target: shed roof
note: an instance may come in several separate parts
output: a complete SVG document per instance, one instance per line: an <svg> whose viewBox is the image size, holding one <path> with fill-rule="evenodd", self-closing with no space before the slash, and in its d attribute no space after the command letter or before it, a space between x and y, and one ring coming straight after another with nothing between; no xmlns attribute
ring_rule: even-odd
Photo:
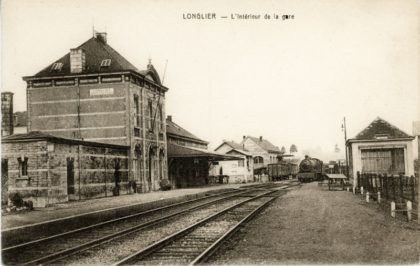
<svg viewBox="0 0 420 266"><path fill-rule="evenodd" d="M130 146L112 144L95 142L66 138L58 137L42 132L36 131L32 131L27 133L17 134L2 137L2 143L9 143L26 142L42 140L45 140L53 142L61 143L76 144L92 146L109 147L111 148L128 149Z"/></svg>
<svg viewBox="0 0 420 266"><path fill-rule="evenodd" d="M166 118L166 134L173 137L177 138L186 139L191 141L200 143L206 145L209 143L205 141L200 139L191 133L174 122L173 123L172 118L170 119Z"/></svg>
<svg viewBox="0 0 420 266"><path fill-rule="evenodd" d="M370 123L367 127L357 134L355 138L348 140L352 142L360 140L379 140L396 139L400 139L415 138L409 135L390 123L379 117L378 116L375 120Z"/></svg>
<svg viewBox="0 0 420 266"><path fill-rule="evenodd" d="M221 160L235 160L242 159L240 156L228 155L197 148L182 146L171 143L167 143L168 154L168 158L207 158L207 159L220 161Z"/></svg>

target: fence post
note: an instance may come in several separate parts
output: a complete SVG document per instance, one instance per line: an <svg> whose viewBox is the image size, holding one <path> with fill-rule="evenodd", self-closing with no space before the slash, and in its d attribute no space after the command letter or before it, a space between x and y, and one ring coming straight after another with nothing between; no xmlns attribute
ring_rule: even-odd
<svg viewBox="0 0 420 266"><path fill-rule="evenodd" d="M395 203L393 200L391 203L391 217L395 218Z"/></svg>
<svg viewBox="0 0 420 266"><path fill-rule="evenodd" d="M369 191L367 191L366 194L366 202L369 202Z"/></svg>
<svg viewBox="0 0 420 266"><path fill-rule="evenodd" d="M354 185L353 187L353 194L355 195L356 194L355 187Z"/></svg>
<svg viewBox="0 0 420 266"><path fill-rule="evenodd" d="M411 221L412 215L412 203L411 201L407 201L407 217L408 221Z"/></svg>
<svg viewBox="0 0 420 266"><path fill-rule="evenodd" d="M415 200L415 177L413 176L412 175L410 179L411 195L411 201L414 202Z"/></svg>
<svg viewBox="0 0 420 266"><path fill-rule="evenodd" d="M383 192L383 176L381 175L379 175L379 183L380 191Z"/></svg>
<svg viewBox="0 0 420 266"><path fill-rule="evenodd" d="M403 189L404 183L404 179L403 175L400 174L399 176L399 180L400 184L399 185L400 193L399 197L400 195L400 199L401 203L403 202L404 194L404 187Z"/></svg>
<svg viewBox="0 0 420 266"><path fill-rule="evenodd" d="M396 199L396 193L395 182L395 178L393 175L391 178L392 183L391 183L393 194L393 201L397 200Z"/></svg>
<svg viewBox="0 0 420 266"><path fill-rule="evenodd" d="M363 195L363 186L361 186L360 189L361 195Z"/></svg>
<svg viewBox="0 0 420 266"><path fill-rule="evenodd" d="M381 203L381 193L379 190L377 193L377 199L378 203Z"/></svg>

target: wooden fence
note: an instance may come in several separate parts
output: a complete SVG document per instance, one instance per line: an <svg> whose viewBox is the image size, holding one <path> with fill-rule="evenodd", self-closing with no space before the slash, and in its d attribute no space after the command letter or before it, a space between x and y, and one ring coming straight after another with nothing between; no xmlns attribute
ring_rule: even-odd
<svg viewBox="0 0 420 266"><path fill-rule="evenodd" d="M375 199L379 203L386 203L385 205L390 204L391 216L395 217L396 212L401 212L407 215L408 220L411 220L412 215L418 217L417 208L418 210L418 177L413 176L369 174L360 174L358 171L357 176L357 185L356 189L362 194L366 194L366 201L369 202L369 198Z"/></svg>
<svg viewBox="0 0 420 266"><path fill-rule="evenodd" d="M360 174L358 171L357 176L357 187L359 190L362 186L365 191L370 193L372 195L376 195L379 191L382 198L389 201L399 202L403 202L410 201L417 205L418 201L418 177L410 176L405 176L401 175L397 176L393 175L367 174Z"/></svg>

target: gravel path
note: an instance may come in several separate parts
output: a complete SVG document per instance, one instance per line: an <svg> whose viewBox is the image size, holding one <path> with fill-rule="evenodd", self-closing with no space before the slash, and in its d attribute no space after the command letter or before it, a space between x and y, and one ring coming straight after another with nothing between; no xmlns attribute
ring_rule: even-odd
<svg viewBox="0 0 420 266"><path fill-rule="evenodd" d="M218 254L212 264L340 264L344 263L359 264L408 264L419 263L420 245L420 231L416 225L392 219L380 210L372 203L368 204L363 202L359 197L343 191L329 191L324 187L318 187L316 183L305 184L299 189L294 189L274 202L256 218L247 225L228 245L225 251Z"/></svg>

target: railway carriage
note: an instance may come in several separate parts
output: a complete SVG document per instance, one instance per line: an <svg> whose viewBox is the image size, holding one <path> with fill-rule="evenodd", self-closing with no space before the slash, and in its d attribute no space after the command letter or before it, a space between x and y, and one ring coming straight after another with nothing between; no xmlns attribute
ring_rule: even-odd
<svg viewBox="0 0 420 266"><path fill-rule="evenodd" d="M270 180L275 181L292 178L296 177L297 171L298 173L298 165L290 162L280 161L282 162L267 165L268 173Z"/></svg>

